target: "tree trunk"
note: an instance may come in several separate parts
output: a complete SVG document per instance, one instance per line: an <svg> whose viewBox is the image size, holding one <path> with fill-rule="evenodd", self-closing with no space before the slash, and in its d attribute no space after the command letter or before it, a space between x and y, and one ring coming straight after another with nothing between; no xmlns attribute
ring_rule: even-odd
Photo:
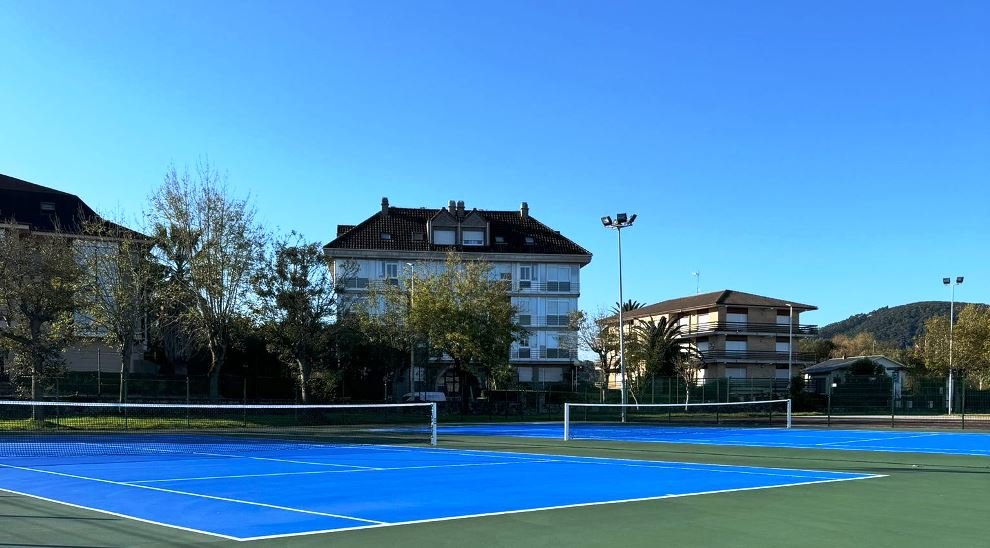
<svg viewBox="0 0 990 548"><path fill-rule="evenodd" d="M469 392L468 391L467 372L463 366L459 362L455 362L459 374L460 394L460 406L461 414L464 415L469 414L470 408L468 397Z"/></svg>
<svg viewBox="0 0 990 548"><path fill-rule="evenodd" d="M300 395L302 403L305 404L309 403L310 393L309 395L308 383L310 375L310 366L306 363L300 360L297 360L297 365L299 369L300 391Z"/></svg>
<svg viewBox="0 0 990 548"><path fill-rule="evenodd" d="M130 344L125 343L122 347L121 352L120 387L119 385L119 403L125 403L128 397L127 390L127 386L130 363L132 358L133 348Z"/></svg>
<svg viewBox="0 0 990 548"><path fill-rule="evenodd" d="M211 338L208 345L211 353L211 366L209 372L210 381L209 390L210 400L215 401L219 399L219 388L220 374L225 361L226 346L217 342Z"/></svg>

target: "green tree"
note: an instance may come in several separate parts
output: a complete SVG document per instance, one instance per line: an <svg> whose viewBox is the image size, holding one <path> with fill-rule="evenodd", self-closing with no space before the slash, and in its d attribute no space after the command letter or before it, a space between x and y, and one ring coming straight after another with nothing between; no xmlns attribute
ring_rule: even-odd
<svg viewBox="0 0 990 548"><path fill-rule="evenodd" d="M633 350L632 354L640 364L645 376L653 376L670 377L675 375L678 363L689 358L696 358L700 359L700 355L692 344L683 337L681 325L663 316L657 320L641 320L632 326Z"/></svg>
<svg viewBox="0 0 990 548"><path fill-rule="evenodd" d="M525 332L513 320L515 309L511 304L505 281L492 279L491 266L485 262L463 261L451 253L442 268L417 278L409 316L412 332L421 334L435 356L448 356L460 375L462 410L467 410L468 373L472 374L493 388L510 377L509 350L512 342L521 338Z"/></svg>
<svg viewBox="0 0 990 548"><path fill-rule="evenodd" d="M77 240L84 267L80 293L81 309L92 324L88 330L92 334L98 334L100 339L120 354L120 375L119 402L126 402L127 378L135 347L144 341L144 320L148 312L148 299L159 272L151 255L151 241L143 235L100 219L86 219L83 223L83 231L86 237Z"/></svg>
<svg viewBox="0 0 990 548"><path fill-rule="evenodd" d="M958 314L952 333L952 370L977 380L983 385L990 381L990 312L987 308L974 305L966 305ZM922 337L917 341L924 359L925 370L930 373L947 376L949 369L949 324L947 316L935 316L926 321Z"/></svg>
<svg viewBox="0 0 990 548"><path fill-rule="evenodd" d="M157 234L179 238L164 245L166 249L179 249L179 253L188 260L188 285L177 289L185 293L183 300L189 307L183 310L184 323L196 330L206 343L210 356L210 397L216 399L219 395L219 380L231 342L231 327L237 316L246 312L252 276L259 263L266 237L263 229L255 219L255 210L248 200L231 196L221 175L206 162L200 162L194 179L189 173L178 174L174 167L167 171L163 184L152 197L151 219Z"/></svg>
<svg viewBox="0 0 990 548"><path fill-rule="evenodd" d="M11 220L0 226L0 326L0 344L14 353L13 373L31 375L30 395L33 400L40 399L43 383L59 372L64 364L61 353L74 339L74 313L77 308L76 290L83 273L72 238L57 230L51 233L30 232Z"/></svg>
<svg viewBox="0 0 990 548"><path fill-rule="evenodd" d="M262 323L262 330L271 350L285 363L294 369L299 382L301 398L304 403L310 402L309 382L314 366L325 365L329 355L328 340L331 321L335 313L336 295L334 281L327 267L320 244L305 242L301 235L294 232L276 243L263 268L258 271L253 281L257 298L251 307Z"/></svg>
<svg viewBox="0 0 990 548"><path fill-rule="evenodd" d="M621 304L621 308L622 312L628 312L642 308L645 306L642 302L631 299L627 299L626 301ZM612 308L612 314L617 315L620 309L620 305L617 301Z"/></svg>

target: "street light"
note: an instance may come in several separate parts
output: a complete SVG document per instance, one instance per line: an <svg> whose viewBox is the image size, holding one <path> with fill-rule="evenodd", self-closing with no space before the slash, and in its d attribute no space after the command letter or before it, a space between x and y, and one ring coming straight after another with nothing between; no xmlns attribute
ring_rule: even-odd
<svg viewBox="0 0 990 548"><path fill-rule="evenodd" d="M621 229L632 226L637 216L635 213L630 216L624 213L617 213L614 221L610 216L605 216L600 219L604 227L617 230L618 252L618 275L619 297L618 307L619 335L619 346L620 376L622 381L621 392L621 422L626 422L627 385L626 380L624 360L624 333L623 318L622 263Z"/></svg>
<svg viewBox="0 0 990 548"><path fill-rule="evenodd" d="M793 316L793 306L790 302L786 304L789 309L788 336L788 371L787 388L788 398L792 398L792 380L793 376L792 372L793 340L793 325L794 321Z"/></svg>
<svg viewBox="0 0 990 548"><path fill-rule="evenodd" d="M954 387L953 380L953 335L954 313L954 296L955 286L962 284L964 280L964 276L957 276L954 284L949 276L942 279L943 284L951 287L950 312L949 335L949 370L947 392L948 397L947 408L948 415L952 415L953 399L953 391Z"/></svg>
<svg viewBox="0 0 990 548"><path fill-rule="evenodd" d="M414 364L415 346L411 328L408 324L406 328L410 328L410 357L409 380L409 390L413 395L413 402L416 398L414 380ZM407 314L407 322L410 322L412 309L415 278L415 264L411 262L407 262L406 265L410 267L411 274L410 279L409 306L409 314Z"/></svg>

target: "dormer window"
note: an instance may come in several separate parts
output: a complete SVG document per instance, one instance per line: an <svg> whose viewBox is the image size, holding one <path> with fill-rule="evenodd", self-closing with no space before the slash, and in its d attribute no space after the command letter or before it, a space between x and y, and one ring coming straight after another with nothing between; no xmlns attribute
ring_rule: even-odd
<svg viewBox="0 0 990 548"><path fill-rule="evenodd" d="M526 245L534 245L535 241L534 237L530 236L526 236L524 241Z"/></svg>
<svg viewBox="0 0 990 548"><path fill-rule="evenodd" d="M388 241L392 239L391 234L387 232L382 232L380 235L381 240L385 240Z"/></svg>
<svg viewBox="0 0 990 548"><path fill-rule="evenodd" d="M485 242L485 234L483 230L464 230L462 239L464 246L483 246Z"/></svg>
<svg viewBox="0 0 990 548"><path fill-rule="evenodd" d="M504 236L495 236L495 243L498 244L503 244L505 243L505 239Z"/></svg>
<svg viewBox="0 0 990 548"><path fill-rule="evenodd" d="M40 209L42 213L56 213L56 207L53 202L40 202Z"/></svg>
<svg viewBox="0 0 990 548"><path fill-rule="evenodd" d="M450 229L438 229L433 229L433 245L455 245L455 231Z"/></svg>
<svg viewBox="0 0 990 548"><path fill-rule="evenodd" d="M420 232L412 232L410 236L411 240L412 241L417 242L424 241L424 233Z"/></svg>

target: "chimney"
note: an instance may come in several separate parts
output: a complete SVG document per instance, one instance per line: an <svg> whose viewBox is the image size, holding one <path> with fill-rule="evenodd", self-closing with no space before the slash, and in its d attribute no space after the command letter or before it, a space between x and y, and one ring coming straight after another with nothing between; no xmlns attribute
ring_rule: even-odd
<svg viewBox="0 0 990 548"><path fill-rule="evenodd" d="M457 213L459 217L463 217L464 213L464 210L465 206L464 201L458 201L457 204Z"/></svg>
<svg viewBox="0 0 990 548"><path fill-rule="evenodd" d="M447 209L449 213L454 214L456 211L456 204L455 200L449 200Z"/></svg>
<svg viewBox="0 0 990 548"><path fill-rule="evenodd" d="M381 203L381 211L383 215L388 215L389 211L389 202L387 197L383 197Z"/></svg>
<svg viewBox="0 0 990 548"><path fill-rule="evenodd" d="M520 208L520 214L522 219L528 219L529 215L529 210L528 203L526 202L522 202Z"/></svg>

